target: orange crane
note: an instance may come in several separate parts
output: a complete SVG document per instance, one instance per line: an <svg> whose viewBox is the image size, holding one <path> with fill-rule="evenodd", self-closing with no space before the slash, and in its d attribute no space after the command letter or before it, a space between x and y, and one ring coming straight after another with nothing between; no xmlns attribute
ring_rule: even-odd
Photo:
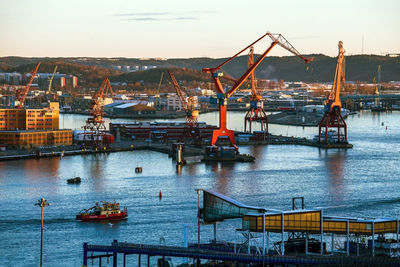
<svg viewBox="0 0 400 267"><path fill-rule="evenodd" d="M336 68L335 76L332 88L330 93L325 103L324 114L319 124L319 142L328 142L328 132L329 128L337 128L337 142L347 142L347 126L345 121L341 114L341 109L340 90L345 82L345 57L344 55L345 51L343 47L343 42L339 40L338 47L338 56ZM322 132L322 128L326 128L323 134ZM341 129L343 129L343 134L341 133ZM325 136L322 138L322 134Z"/></svg>
<svg viewBox="0 0 400 267"><path fill-rule="evenodd" d="M198 115L199 113L197 109L196 111L196 103L195 99L191 96L189 97L187 102L186 97L184 97L179 85L175 78L175 77L171 71L167 70L179 98L182 104L184 110L186 114L186 125L187 125L192 128L198 126Z"/></svg>
<svg viewBox="0 0 400 267"><path fill-rule="evenodd" d="M41 62L38 62L36 66L32 72L31 75L30 79L21 95L20 91L17 91L16 100L14 104L17 107L15 108L21 109L23 106L31 85L35 77Z"/></svg>
<svg viewBox="0 0 400 267"><path fill-rule="evenodd" d="M85 145L89 144L95 147L98 147L101 141L104 141L104 137L106 134L106 129L103 118L104 112L104 98L109 92L112 97L114 94L111 87L109 78L105 78L102 83L99 90L94 94L90 108L90 117L86 120L86 124L83 126L84 132L84 136L83 141Z"/></svg>
<svg viewBox="0 0 400 267"><path fill-rule="evenodd" d="M114 93L111 86L110 81L107 77L103 80L103 81L101 86L99 90L95 95L95 97L99 98L103 98L103 97L108 95L108 92L112 98L113 94L114 96Z"/></svg>
<svg viewBox="0 0 400 267"><path fill-rule="evenodd" d="M263 104L262 97L256 88L255 71L253 71L250 76L252 93L250 100L250 107L245 116L244 132L247 132L247 121L249 124L249 130L250 134L251 132L252 121L259 121L261 124L261 131L268 132L268 118L263 108ZM248 69L254 64L254 48L255 47L251 46L248 56Z"/></svg>
<svg viewBox="0 0 400 267"><path fill-rule="evenodd" d="M216 87L217 95L217 99L212 101L219 104L219 129L214 130L212 138L211 144L215 145L219 137L225 136L229 138L231 145L237 149L235 142L234 133L232 130L227 129L227 121L226 119L228 98L234 94L234 93L248 78L272 49L277 44L304 60L308 64L313 58L309 59L303 56L280 34L273 34L268 32L240 51L239 52L216 67L212 68L203 68L202 72L210 73ZM225 92L219 79L224 75L220 70L222 66L223 66L238 56L243 52L253 46L267 36L272 39L272 43L267 49L247 70L234 84L228 92Z"/></svg>

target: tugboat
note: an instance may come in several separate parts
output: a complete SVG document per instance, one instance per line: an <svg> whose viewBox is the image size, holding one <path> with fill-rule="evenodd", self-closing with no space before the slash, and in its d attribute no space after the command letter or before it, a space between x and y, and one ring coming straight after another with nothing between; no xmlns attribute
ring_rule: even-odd
<svg viewBox="0 0 400 267"><path fill-rule="evenodd" d="M76 220L87 221L93 221L116 220L121 220L126 219L128 215L127 208L126 208L122 211L121 212L119 203L113 202L115 203L102 201L100 203L96 203L96 205L88 209L83 210L76 216Z"/></svg>

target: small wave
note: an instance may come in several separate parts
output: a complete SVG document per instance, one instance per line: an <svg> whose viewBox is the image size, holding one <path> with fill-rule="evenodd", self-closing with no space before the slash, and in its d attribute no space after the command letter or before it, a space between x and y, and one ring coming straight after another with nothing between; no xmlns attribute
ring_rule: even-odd
<svg viewBox="0 0 400 267"><path fill-rule="evenodd" d="M379 199L367 200L362 202L358 201L353 203L324 207L318 207L325 210L327 210L346 209L350 209L350 208L354 210L366 208L378 207L384 205L388 205L393 204L400 203L400 198L394 198L392 199Z"/></svg>
<svg viewBox="0 0 400 267"><path fill-rule="evenodd" d="M35 224L39 224L41 223L41 219L29 219L23 220L19 219L11 220L1 220L0 218L0 224L17 224L22 225ZM44 224L49 224L66 223L70 223L75 221L75 218L53 218L49 219L44 219Z"/></svg>

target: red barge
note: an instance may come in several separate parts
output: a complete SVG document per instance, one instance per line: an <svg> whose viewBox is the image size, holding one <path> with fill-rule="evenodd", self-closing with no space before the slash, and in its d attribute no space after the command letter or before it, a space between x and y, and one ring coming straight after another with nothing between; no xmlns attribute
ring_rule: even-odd
<svg viewBox="0 0 400 267"><path fill-rule="evenodd" d="M94 206L88 209L83 210L76 216L76 220L87 221L93 221L116 220L121 220L126 219L128 215L127 208L126 208L122 211L121 212L119 203L113 202L115 203L102 201L102 202L98 203Z"/></svg>

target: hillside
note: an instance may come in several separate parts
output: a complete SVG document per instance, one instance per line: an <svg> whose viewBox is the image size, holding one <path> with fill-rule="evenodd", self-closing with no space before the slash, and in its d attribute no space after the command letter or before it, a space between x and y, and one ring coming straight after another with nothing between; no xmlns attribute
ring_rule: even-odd
<svg viewBox="0 0 400 267"><path fill-rule="evenodd" d="M225 58L214 59L210 58L164 59L107 58L34 58L12 57L1 57L0 62L0 69L7 71L30 71L38 60L42 60L45 70L41 67L40 71L51 72L55 63L59 66L59 71L78 76L81 84L97 82L102 79L105 75L110 76L117 81L123 81L129 83L141 81L152 83L157 83L160 78L160 71L153 70L124 73L118 70L122 66L157 66L157 68L185 68L180 75L178 70L177 79L183 80L200 79L197 81L212 81L199 72L205 67L214 67L225 60ZM336 58L318 54L307 56L314 57L314 61L306 66L300 59L294 56L280 57L267 57L256 70L256 76L262 79L273 79L289 81L322 82L329 82L333 80L336 63ZM382 81L400 80L400 57L395 58L375 55L357 55L346 57L346 80L371 82L377 74L377 67L381 64L382 74ZM243 55L222 67L228 74L237 78L243 74L247 67L247 56Z"/></svg>

